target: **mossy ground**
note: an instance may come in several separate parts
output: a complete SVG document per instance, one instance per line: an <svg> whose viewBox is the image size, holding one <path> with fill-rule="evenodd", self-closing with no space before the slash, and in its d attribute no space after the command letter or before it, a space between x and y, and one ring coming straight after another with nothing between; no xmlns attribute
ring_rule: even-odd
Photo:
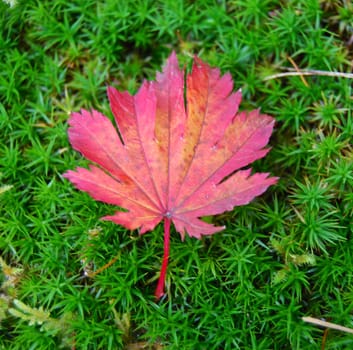
<svg viewBox="0 0 353 350"><path fill-rule="evenodd" d="M352 79L325 75L269 77L295 68L347 73L352 73L353 45L353 7L351 1L303 0L165 1L19 0L13 7L0 2L0 186L0 250L1 254L0 349L143 349L353 349L353 336L347 333L317 328L301 320L309 315L353 328L353 149ZM269 155L255 164L255 168L281 177L279 183L250 204L212 219L217 223L226 225L226 230L211 237L181 241L177 233L172 234L170 263L167 278L167 296L157 303L153 295L163 253L163 227L141 236L98 218L114 211L114 207L93 201L61 177L64 172L86 162L70 148L66 133L69 114L82 108L94 108L110 114L105 91L108 84L134 93L143 79L152 79L171 50L175 50L182 64L190 64L193 54L233 75L236 89L243 88L243 109L261 108L262 112L272 115L277 121ZM117 261L99 273L92 274L113 259Z"/></svg>

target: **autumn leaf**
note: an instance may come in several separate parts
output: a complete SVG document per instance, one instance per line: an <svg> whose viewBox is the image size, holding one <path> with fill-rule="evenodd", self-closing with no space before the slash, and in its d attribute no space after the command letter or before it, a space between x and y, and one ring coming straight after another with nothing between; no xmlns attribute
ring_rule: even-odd
<svg viewBox="0 0 353 350"><path fill-rule="evenodd" d="M134 97L127 92L120 92L112 87L108 87L108 95L118 132L110 119L99 112L82 110L78 113L73 113L69 120L69 139L73 147L93 163L88 169L80 168L63 174L79 189L84 191L97 200L118 206L126 210L102 218L131 229L140 229L140 234L154 229L159 222L164 221L164 255L160 276L155 294L158 299L164 294L164 284L169 254L170 227L172 222L183 239L185 234L199 238L225 229L202 221L201 217L218 214L232 210L234 206L245 205L278 180L267 173L256 173L251 176L251 169L242 169L268 153L267 146L275 121L270 116L262 114L257 110L249 112L238 112L242 91L233 92L233 82L229 73L221 76L219 69L213 69L196 57L191 71L184 81L184 71L179 69L176 55L172 52L162 72L157 74L156 81L145 81Z"/></svg>

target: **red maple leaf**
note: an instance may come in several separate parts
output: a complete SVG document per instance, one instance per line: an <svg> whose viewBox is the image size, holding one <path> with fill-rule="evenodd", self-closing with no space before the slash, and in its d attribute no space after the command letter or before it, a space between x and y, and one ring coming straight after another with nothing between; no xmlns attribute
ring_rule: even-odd
<svg viewBox="0 0 353 350"><path fill-rule="evenodd" d="M117 211L114 215L102 217L132 230L139 228L141 234L154 229L157 224L164 219L164 256L160 276L155 295L158 299L164 294L164 284L169 254L170 226L172 222L183 239L186 234L197 238L215 233L224 229L202 221L200 217L218 214L232 210L234 206L247 204L278 180L267 173L250 174L251 170L239 170L252 162L265 156L269 150L264 148L268 143L274 124L274 119L255 110L250 112L239 112L238 107L241 100L241 91L233 92L233 83L230 74L220 75L219 69L213 69L196 57L191 72L184 81L184 71L179 69L176 55L172 52L162 72L157 74L156 81L145 81L134 97L127 92L120 92L112 87L108 87L108 95L119 133L108 118L95 110L72 114L69 120L69 139L74 149L80 152L96 165L90 165L89 169L79 168L64 174L78 189L88 192L94 199L119 206L128 211Z"/></svg>

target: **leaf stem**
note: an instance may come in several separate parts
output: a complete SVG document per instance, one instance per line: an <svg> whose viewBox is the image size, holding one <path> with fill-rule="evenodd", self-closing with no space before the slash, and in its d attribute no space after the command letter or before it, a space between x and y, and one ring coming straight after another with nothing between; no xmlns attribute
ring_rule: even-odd
<svg viewBox="0 0 353 350"><path fill-rule="evenodd" d="M164 221L164 253L162 265L160 275L155 293L155 298L160 299L164 294L164 290L166 273L167 269L169 256L170 242L170 231L171 219L165 216Z"/></svg>

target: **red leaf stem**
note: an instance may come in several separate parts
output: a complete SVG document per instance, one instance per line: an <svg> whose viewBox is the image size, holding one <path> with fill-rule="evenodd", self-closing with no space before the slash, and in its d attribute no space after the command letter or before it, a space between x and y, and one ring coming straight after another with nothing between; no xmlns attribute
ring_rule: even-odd
<svg viewBox="0 0 353 350"><path fill-rule="evenodd" d="M170 231L171 219L165 216L164 221L164 253L162 265L160 275L155 293L155 298L160 299L164 294L164 290L166 273L167 269L169 256L170 242Z"/></svg>

